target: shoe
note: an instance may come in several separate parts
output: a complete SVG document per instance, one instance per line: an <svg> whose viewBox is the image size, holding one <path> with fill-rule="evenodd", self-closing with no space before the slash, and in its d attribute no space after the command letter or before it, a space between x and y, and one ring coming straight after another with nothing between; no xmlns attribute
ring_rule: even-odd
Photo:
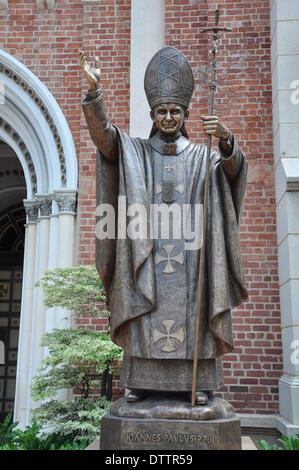
<svg viewBox="0 0 299 470"><path fill-rule="evenodd" d="M127 402L132 403L130 402L135 402L141 399L143 395L142 392L134 390L130 390L126 396L125 397Z"/></svg>
<svg viewBox="0 0 299 470"><path fill-rule="evenodd" d="M201 391L197 391L196 394L195 404L199 406L203 406L208 404L208 394L205 392Z"/></svg>

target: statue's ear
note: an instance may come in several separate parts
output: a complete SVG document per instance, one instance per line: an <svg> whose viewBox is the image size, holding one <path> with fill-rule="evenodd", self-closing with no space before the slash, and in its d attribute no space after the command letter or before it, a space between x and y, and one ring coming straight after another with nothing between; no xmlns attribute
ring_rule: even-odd
<svg viewBox="0 0 299 470"><path fill-rule="evenodd" d="M185 113L184 118L184 122L186 122L188 120L189 116L189 110L186 110Z"/></svg>
<svg viewBox="0 0 299 470"><path fill-rule="evenodd" d="M153 110L150 111L150 116L153 122L154 120L155 122L154 114Z"/></svg>

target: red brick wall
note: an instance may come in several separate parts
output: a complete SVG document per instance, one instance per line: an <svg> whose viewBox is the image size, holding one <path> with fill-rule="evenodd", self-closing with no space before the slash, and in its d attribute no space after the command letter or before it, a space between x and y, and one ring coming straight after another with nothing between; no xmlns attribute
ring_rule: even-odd
<svg viewBox="0 0 299 470"><path fill-rule="evenodd" d="M222 24L233 28L233 33L225 33L219 47L218 61L221 65L218 76L219 84L215 106L216 111L233 132L249 161L249 175L241 234L242 252L249 292L249 302L233 312L235 352L224 357L225 385L223 389L224 397L231 401L239 412L254 413L275 413L278 409L278 378L282 373L281 337L277 261L272 139L269 0L237 1L219 0ZM9 0L9 10L0 12L1 47L18 59L40 78L53 94L66 116L75 141L79 163L79 201L78 205L79 263L88 264L94 263L95 158L95 148L91 142L81 110L80 100L87 90L78 65L78 51L81 47L92 57L98 55L102 65L102 83L111 120L128 132L129 120L130 35L130 0L101 0L97 4L73 0L55 0L55 11L37 11L35 1ZM183 51L192 64L196 85L187 129L191 138L198 142L206 142L199 117L208 110L209 45L206 35L199 32L200 28L213 23L216 0L165 0L166 43L177 47ZM106 320L81 319L80 325L105 330Z"/></svg>
<svg viewBox="0 0 299 470"><path fill-rule="evenodd" d="M106 106L112 121L128 133L129 126L130 76L130 20L131 0L102 0L96 4L84 4L82 31L82 49L88 53L91 58L97 55L101 63L101 82L105 95ZM96 204L95 197L95 176L96 166L94 145L90 139L86 123L82 112L81 121L80 168L79 166L80 180L79 215L80 225L79 263L88 264L93 264L95 255L95 208ZM84 96L87 88L85 78L82 85L82 96Z"/></svg>

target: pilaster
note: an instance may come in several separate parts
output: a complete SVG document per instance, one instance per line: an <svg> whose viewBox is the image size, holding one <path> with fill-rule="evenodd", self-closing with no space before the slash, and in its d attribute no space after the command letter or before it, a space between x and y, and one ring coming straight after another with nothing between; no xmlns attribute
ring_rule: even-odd
<svg viewBox="0 0 299 470"><path fill-rule="evenodd" d="M165 45L165 38L164 23L165 19L164 4L164 0L131 0L131 70L130 75L131 79L130 84L130 136L135 137L149 138L152 122L150 116L150 111L144 90L144 77L147 65L154 54Z"/></svg>
<svg viewBox="0 0 299 470"><path fill-rule="evenodd" d="M32 341L32 321L33 307L34 285L34 273L35 267L37 226L38 218L38 202L35 200L24 200L24 204L27 217L27 223L25 226L25 245L24 254L23 277L22 296L20 318L20 324L16 386L14 414L14 420L19 421L19 425L23 430L28 423L29 425L27 407L29 396L28 397L30 382L30 353Z"/></svg>
<svg viewBox="0 0 299 470"><path fill-rule="evenodd" d="M294 348L299 347L299 310L298 306L299 290L299 142L298 136L299 132L299 2L295 0L273 0L271 4L271 51L272 73L273 119L277 219L277 230L280 292L281 302L281 315L283 350L283 366L284 372L279 382L280 404L280 416L277 421L278 428L285 434L295 434L299 432L299 358L297 361Z"/></svg>

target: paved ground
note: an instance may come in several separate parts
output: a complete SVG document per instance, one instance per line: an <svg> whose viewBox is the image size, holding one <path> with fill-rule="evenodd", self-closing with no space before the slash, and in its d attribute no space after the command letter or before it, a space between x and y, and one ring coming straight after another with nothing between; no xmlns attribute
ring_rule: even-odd
<svg viewBox="0 0 299 470"><path fill-rule="evenodd" d="M257 450L257 448L251 437L247 436L242 436L242 450Z"/></svg>

